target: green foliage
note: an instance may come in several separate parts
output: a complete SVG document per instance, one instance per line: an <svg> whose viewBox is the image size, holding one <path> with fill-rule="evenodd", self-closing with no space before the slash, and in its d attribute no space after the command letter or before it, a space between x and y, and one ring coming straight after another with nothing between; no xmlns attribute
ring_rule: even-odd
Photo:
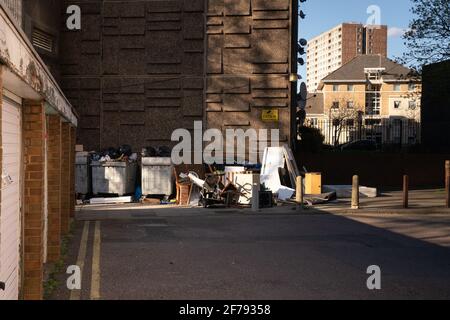
<svg viewBox="0 0 450 320"><path fill-rule="evenodd" d="M305 152L314 152L312 153L321 152L325 138L322 134L320 130L316 128L306 127L302 126L299 130L300 140L298 144L298 150Z"/></svg>
<svg viewBox="0 0 450 320"><path fill-rule="evenodd" d="M450 59L450 7L449 0L411 0L413 6L411 10L414 16L413 20L410 22L409 29L403 37L408 50L398 62L414 67L418 71L423 65L443 61Z"/></svg>
<svg viewBox="0 0 450 320"><path fill-rule="evenodd" d="M51 298L54 292L60 285L60 281L58 281L58 276L65 272L65 262L67 258L68 251L68 247L70 242L73 237L75 224L72 220L70 227L68 235L62 239L61 244L61 256L60 260L53 264L51 272L49 274L48 279L44 283L44 300L52 299Z"/></svg>

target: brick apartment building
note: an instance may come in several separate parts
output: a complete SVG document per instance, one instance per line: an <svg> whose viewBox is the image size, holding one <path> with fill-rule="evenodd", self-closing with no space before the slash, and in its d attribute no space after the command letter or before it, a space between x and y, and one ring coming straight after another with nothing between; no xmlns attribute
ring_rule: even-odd
<svg viewBox="0 0 450 320"><path fill-rule="evenodd" d="M359 55L323 79L320 84L316 93L310 95L306 108L307 118L307 124L320 129L328 144L340 144L362 139L373 140L380 144L400 144L404 145L420 143L421 99L422 83L420 78L412 70L381 55ZM345 132L340 132L343 128Z"/></svg>
<svg viewBox="0 0 450 320"><path fill-rule="evenodd" d="M28 26L39 25L43 27L53 24L51 16L36 15L37 11L28 11L27 8L36 8L37 1L0 0L0 134L1 146L0 161L2 169L0 224L0 299L42 299L43 293L44 264L59 261L61 249L61 239L68 232L70 216L74 208L74 168L75 130L78 120L74 111L45 63L32 44L36 39L26 33ZM56 2L44 0L38 4L50 4Z"/></svg>
<svg viewBox="0 0 450 320"><path fill-rule="evenodd" d="M281 140L290 142L292 119L291 105L296 107L295 96L297 85L289 80L289 75L297 71L295 30L298 2L290 0L230 0L110 1L93 0L89 1L65 1L65 5L80 4L82 12L82 29L76 32L66 30L61 33L61 73L63 90L79 113L78 143L83 144L87 150L98 150L121 144L130 144L136 152L147 146L173 145L171 138L172 132L179 128L194 130L194 121L202 121L204 128L280 129ZM278 111L278 120L263 121L263 110Z"/></svg>
<svg viewBox="0 0 450 320"><path fill-rule="evenodd" d="M379 26L374 25L368 26L358 23L343 23L309 40L307 50L307 83L309 92L316 92L321 80L357 56L365 54L378 54L387 57L387 26L383 25Z"/></svg>

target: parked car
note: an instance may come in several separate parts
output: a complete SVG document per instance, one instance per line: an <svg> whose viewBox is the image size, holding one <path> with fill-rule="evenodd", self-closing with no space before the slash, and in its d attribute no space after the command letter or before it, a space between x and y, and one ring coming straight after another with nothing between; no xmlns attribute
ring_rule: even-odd
<svg viewBox="0 0 450 320"><path fill-rule="evenodd" d="M357 140L359 141L355 141L344 144L340 146L340 150L343 151L375 151L379 148L376 142L372 140Z"/></svg>

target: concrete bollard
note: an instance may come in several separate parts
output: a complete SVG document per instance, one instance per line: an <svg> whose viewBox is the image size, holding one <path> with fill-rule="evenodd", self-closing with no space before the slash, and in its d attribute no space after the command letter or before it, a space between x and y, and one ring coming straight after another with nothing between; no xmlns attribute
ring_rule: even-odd
<svg viewBox="0 0 450 320"><path fill-rule="evenodd" d="M403 208L406 209L409 207L409 177L408 175L404 175L403 178Z"/></svg>
<svg viewBox="0 0 450 320"><path fill-rule="evenodd" d="M297 204L301 210L303 207L304 201L303 182L303 178L302 176L298 176L296 180L296 200Z"/></svg>
<svg viewBox="0 0 450 320"><path fill-rule="evenodd" d="M356 210L357 210L360 208L359 201L359 178L356 174L354 177L353 175L352 194L352 198L351 209Z"/></svg>
<svg viewBox="0 0 450 320"><path fill-rule="evenodd" d="M450 208L450 160L447 160L445 164L445 175L446 193L446 207L449 208Z"/></svg>

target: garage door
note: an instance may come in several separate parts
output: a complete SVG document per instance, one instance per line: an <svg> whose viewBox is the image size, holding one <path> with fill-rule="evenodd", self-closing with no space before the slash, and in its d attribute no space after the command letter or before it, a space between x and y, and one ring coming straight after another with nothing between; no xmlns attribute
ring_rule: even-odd
<svg viewBox="0 0 450 320"><path fill-rule="evenodd" d="M5 290L0 290L0 300L7 299L18 299L19 283L19 252L20 234L20 192L21 188L20 184L21 134L21 112L20 105L16 102L7 98L4 95L2 110L2 131L3 153L1 190L0 236L0 282L5 283Z"/></svg>

